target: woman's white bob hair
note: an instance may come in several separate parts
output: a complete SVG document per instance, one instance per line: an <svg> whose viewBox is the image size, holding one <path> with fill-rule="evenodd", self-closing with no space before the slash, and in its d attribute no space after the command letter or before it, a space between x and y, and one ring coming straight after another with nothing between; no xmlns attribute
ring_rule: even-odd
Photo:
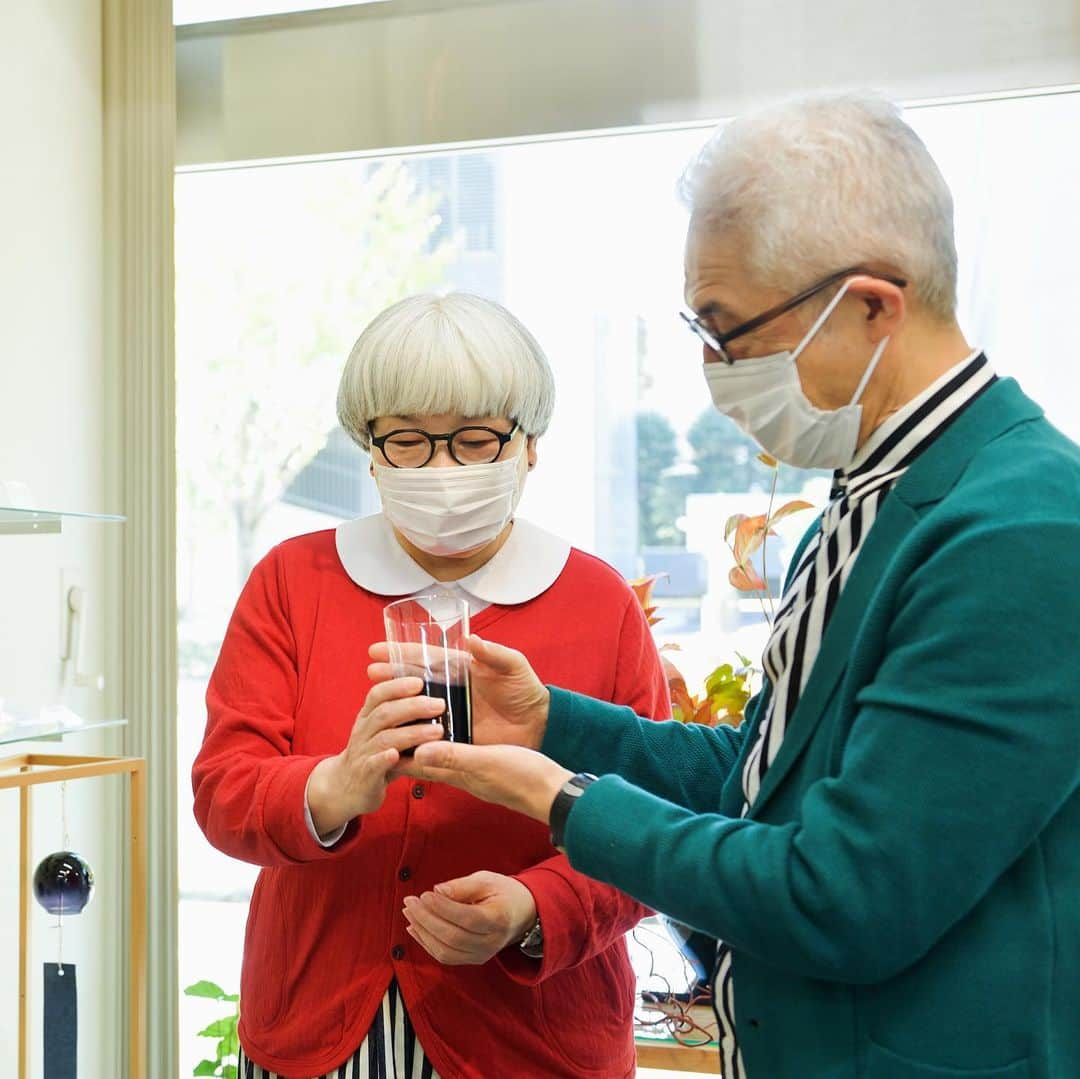
<svg viewBox="0 0 1080 1079"><path fill-rule="evenodd" d="M911 280L909 294L918 298L928 312L942 319L951 318L956 306L957 266L951 193L927 148L890 101L872 94L824 93L796 99L745 114L721 126L682 176L681 193L698 226L732 233L738 242L745 270L758 282L794 292L844 267L885 261Z"/></svg>
<svg viewBox="0 0 1080 1079"><path fill-rule="evenodd" d="M380 416L416 417L449 414L472 418L502 416L514 419L529 436L540 436L548 429L554 406L554 379L543 350L522 323L498 303L469 293L455 292L443 296L424 294L406 298L383 311L364 329L350 353L338 388L337 411L342 428L365 450L370 451L370 423Z"/></svg>

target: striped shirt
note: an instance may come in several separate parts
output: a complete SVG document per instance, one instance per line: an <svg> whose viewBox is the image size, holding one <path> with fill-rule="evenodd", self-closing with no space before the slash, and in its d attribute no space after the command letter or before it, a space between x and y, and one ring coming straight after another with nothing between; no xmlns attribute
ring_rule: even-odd
<svg viewBox="0 0 1080 1079"><path fill-rule="evenodd" d="M859 450L851 466L837 473L830 501L821 518L820 529L803 554L778 609L761 663L772 688L768 707L742 771L743 817L750 811L766 773L775 758L819 652L823 635L863 544L890 490L911 464L973 400L997 379L983 354L976 352L954 367L875 430ZM718 950L714 991L720 1028L720 1044L724 1079L747 1079L735 1028L735 1004L731 950L721 942Z"/></svg>
<svg viewBox="0 0 1080 1079"><path fill-rule="evenodd" d="M317 1079L440 1079L419 1044L396 980L384 996L381 1006L364 1041L348 1060ZM240 1048L237 1079L283 1079L275 1073L251 1061Z"/></svg>

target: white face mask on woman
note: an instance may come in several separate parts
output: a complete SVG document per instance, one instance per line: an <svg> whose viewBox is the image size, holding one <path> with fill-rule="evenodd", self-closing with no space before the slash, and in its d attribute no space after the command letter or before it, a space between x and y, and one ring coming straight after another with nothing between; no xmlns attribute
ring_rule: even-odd
<svg viewBox="0 0 1080 1079"><path fill-rule="evenodd" d="M730 364L717 362L704 364L705 375L715 407L730 418L768 453L785 463L800 468L838 469L850 465L856 454L863 407L858 403L888 343L888 336L879 343L849 404L832 411L817 408L803 393L795 362L843 297L848 287L845 282L794 350L740 360Z"/></svg>
<svg viewBox="0 0 1080 1079"><path fill-rule="evenodd" d="M522 493L528 469L527 447L515 457L487 464L426 468L395 468L374 463L374 473L382 501L384 514L398 531L418 549L434 556L450 556L481 547L495 539L512 519Z"/></svg>

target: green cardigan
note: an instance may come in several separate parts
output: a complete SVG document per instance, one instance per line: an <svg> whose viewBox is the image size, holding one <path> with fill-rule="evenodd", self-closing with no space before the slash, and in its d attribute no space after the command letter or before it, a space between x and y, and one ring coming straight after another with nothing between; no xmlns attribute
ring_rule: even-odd
<svg viewBox="0 0 1080 1079"><path fill-rule="evenodd" d="M739 730L641 721L624 709L554 689L543 751L568 768L600 774L570 813L565 842L573 867L731 944L737 1025L749 1079L1080 1079L1080 449L1054 429L1012 380L1000 380L972 404L910 468L890 493L858 556L780 750L747 817L742 819L741 765L764 711L763 694L754 699Z"/></svg>

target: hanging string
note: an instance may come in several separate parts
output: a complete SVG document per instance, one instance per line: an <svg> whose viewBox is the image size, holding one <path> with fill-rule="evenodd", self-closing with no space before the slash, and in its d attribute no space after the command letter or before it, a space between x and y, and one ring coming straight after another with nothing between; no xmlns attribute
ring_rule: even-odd
<svg viewBox="0 0 1080 1079"><path fill-rule="evenodd" d="M60 783L61 812L63 839L62 849L66 851L69 847L69 839L67 809L67 780ZM62 911L58 918L58 976L63 978L64 972L62 956L63 952L63 916Z"/></svg>

